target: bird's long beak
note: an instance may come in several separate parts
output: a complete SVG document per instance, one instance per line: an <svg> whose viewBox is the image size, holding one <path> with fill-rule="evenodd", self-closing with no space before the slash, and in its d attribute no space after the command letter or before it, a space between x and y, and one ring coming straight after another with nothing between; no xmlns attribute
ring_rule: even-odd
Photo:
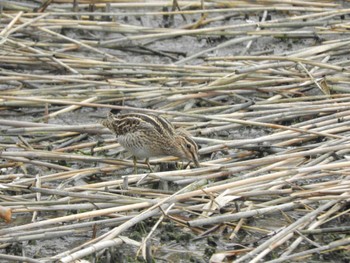
<svg viewBox="0 0 350 263"><path fill-rule="evenodd" d="M199 160L198 159L198 155L193 155L193 161L196 167L199 168L200 166Z"/></svg>

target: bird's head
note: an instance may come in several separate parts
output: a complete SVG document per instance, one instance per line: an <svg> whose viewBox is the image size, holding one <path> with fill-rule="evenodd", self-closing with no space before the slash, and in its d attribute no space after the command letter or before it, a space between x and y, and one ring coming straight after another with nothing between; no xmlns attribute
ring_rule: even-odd
<svg viewBox="0 0 350 263"><path fill-rule="evenodd" d="M195 164L196 167L200 167L200 165L198 155L198 147L194 140L193 140L188 132L184 130L177 130L176 133L176 138L175 140L176 144L175 146L176 154L173 154L176 156L183 159L187 159L191 161Z"/></svg>

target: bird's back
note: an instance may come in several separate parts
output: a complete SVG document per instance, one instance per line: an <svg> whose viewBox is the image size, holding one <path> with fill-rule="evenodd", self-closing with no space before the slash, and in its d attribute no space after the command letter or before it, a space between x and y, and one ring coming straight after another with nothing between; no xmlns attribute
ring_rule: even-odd
<svg viewBox="0 0 350 263"><path fill-rule="evenodd" d="M102 121L102 124L108 128L118 136L120 136L141 131L154 133L160 136L167 137L174 136L175 130L172 124L163 117L152 114L132 113L115 115L110 112L106 120Z"/></svg>
<svg viewBox="0 0 350 263"><path fill-rule="evenodd" d="M131 152L134 155L140 158L145 158L153 156L160 156L165 155L168 153L176 135L176 132L173 125L163 117L151 114L133 113L115 115L110 112L106 120L102 121L102 124L108 128L114 133L116 134L118 142L125 148Z"/></svg>

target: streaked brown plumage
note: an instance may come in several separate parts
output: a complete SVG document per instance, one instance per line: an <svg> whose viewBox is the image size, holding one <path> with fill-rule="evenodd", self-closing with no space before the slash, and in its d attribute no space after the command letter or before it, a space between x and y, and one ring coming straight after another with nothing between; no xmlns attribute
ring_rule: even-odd
<svg viewBox="0 0 350 263"><path fill-rule="evenodd" d="M118 142L127 150L131 152L135 158L145 158L149 167L148 157L165 156L173 156L193 161L197 168L200 166L198 159L198 146L187 132L181 129L175 130L174 126L167 120L163 117L151 114L133 113L115 115L110 112L107 118L100 123L116 134Z"/></svg>

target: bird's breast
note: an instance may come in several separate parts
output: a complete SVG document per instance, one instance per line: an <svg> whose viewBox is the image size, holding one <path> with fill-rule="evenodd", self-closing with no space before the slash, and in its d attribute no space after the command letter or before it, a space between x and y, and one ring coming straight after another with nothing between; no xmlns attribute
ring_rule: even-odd
<svg viewBox="0 0 350 263"><path fill-rule="evenodd" d="M144 137L143 138L141 134L134 133L132 134L128 134L116 136L118 141L126 150L130 152L135 156L140 159L144 159L144 158L160 156L164 155L164 154L159 147L156 147L155 142L151 139L153 138Z"/></svg>

